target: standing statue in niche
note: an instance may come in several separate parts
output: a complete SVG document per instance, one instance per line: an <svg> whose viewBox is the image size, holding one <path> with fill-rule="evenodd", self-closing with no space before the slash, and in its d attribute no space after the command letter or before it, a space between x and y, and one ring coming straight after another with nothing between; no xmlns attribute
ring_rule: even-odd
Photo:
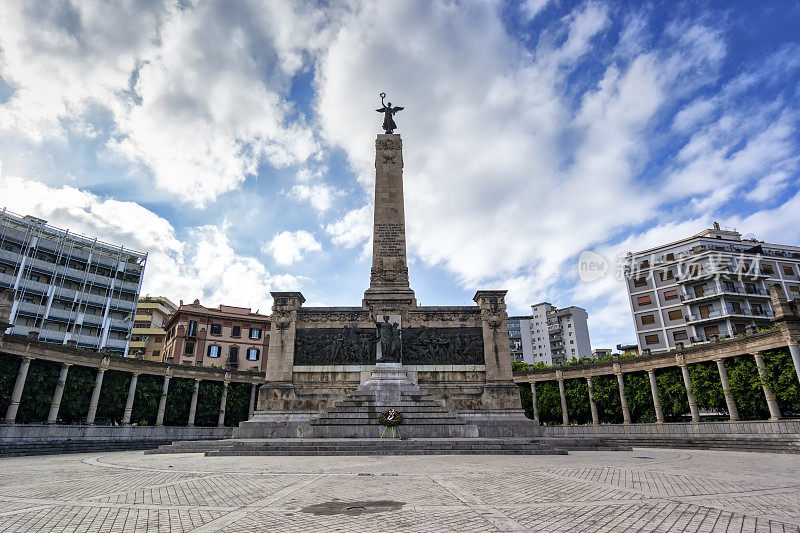
<svg viewBox="0 0 800 533"><path fill-rule="evenodd" d="M397 323L389 323L390 315L383 315L383 322L378 322L375 317L371 315L371 318L376 327L376 340L378 341L376 362L399 362L400 344L400 332Z"/></svg>
<svg viewBox="0 0 800 533"><path fill-rule="evenodd" d="M384 101L386 94L382 92L380 93L382 108L375 110L378 112L384 113L384 119L382 127L386 134L392 134L395 129L397 129L397 126L393 118L394 114L404 109L404 107L397 106L393 108L391 102L385 103Z"/></svg>

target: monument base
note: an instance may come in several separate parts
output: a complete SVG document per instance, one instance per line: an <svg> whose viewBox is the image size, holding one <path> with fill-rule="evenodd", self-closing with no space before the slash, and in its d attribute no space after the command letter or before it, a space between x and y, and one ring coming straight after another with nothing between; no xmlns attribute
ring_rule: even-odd
<svg viewBox="0 0 800 533"><path fill-rule="evenodd" d="M417 307L417 304L414 291L407 287L385 287L373 288L371 287L365 291L362 303L364 308L388 309L390 310L401 311L405 309Z"/></svg>

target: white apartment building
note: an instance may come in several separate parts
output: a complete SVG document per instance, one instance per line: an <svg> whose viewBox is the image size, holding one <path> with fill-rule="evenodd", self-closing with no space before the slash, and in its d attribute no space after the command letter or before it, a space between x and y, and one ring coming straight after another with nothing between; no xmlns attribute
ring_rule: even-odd
<svg viewBox="0 0 800 533"><path fill-rule="evenodd" d="M551 365L557 362L563 362L572 358L592 357L592 353L588 327L588 314L585 309L575 306L559 309L546 301L532 306L532 316L511 317L508 319L509 337L513 360L533 364L540 362Z"/></svg>
<svg viewBox="0 0 800 533"><path fill-rule="evenodd" d="M146 254L85 237L49 225L43 220L33 217L16 215L4 209L0 213L0 290L9 289L14 292L10 321L13 325L6 332L20 337L36 330L41 341L65 344L72 339L78 347L97 349L106 347L113 352L127 355L131 331L146 260Z"/></svg>
<svg viewBox="0 0 800 533"><path fill-rule="evenodd" d="M781 285L789 300L800 297L800 247L765 243L752 239L743 239L740 233L723 229L715 222L714 227L687 238L643 251L627 254L625 269L626 286L640 350L663 351L676 347L676 343L692 344L708 341L714 337L729 337L744 333L746 326L767 327L773 315L768 288L773 284Z"/></svg>

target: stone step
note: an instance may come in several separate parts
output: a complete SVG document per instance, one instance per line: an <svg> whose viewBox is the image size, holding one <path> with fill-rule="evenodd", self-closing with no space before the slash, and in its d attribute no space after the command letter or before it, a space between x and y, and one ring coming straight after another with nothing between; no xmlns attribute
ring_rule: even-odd
<svg viewBox="0 0 800 533"><path fill-rule="evenodd" d="M461 420L458 416L449 411L429 411L403 412L403 418L404 422L409 420L420 419L452 419ZM370 419L378 420L381 413L364 411L338 411L329 411L319 416L319 419L334 418L347 418Z"/></svg>
<svg viewBox="0 0 800 533"><path fill-rule="evenodd" d="M322 418L309 422L312 427L327 425L357 425L382 426L377 418L363 418L347 417L345 418ZM456 418L441 417L439 418L420 418L414 419L406 417L400 427L412 425L444 425L461 426L468 425L463 420Z"/></svg>

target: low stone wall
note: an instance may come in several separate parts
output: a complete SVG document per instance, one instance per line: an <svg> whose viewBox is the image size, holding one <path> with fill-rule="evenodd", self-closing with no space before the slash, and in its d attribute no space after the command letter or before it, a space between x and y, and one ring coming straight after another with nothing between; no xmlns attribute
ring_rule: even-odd
<svg viewBox="0 0 800 533"><path fill-rule="evenodd" d="M540 426L541 435L545 437L603 437L632 446L682 448L715 449L788 453L800 453L800 420L778 420L772 421L705 422L699 423L671 423L657 424L653 423L552 426Z"/></svg>
<svg viewBox="0 0 800 533"><path fill-rule="evenodd" d="M155 448L160 445L182 440L202 440L230 438L235 428L227 427L144 426L109 426L14 424L12 425L0 425L0 456L48 454L130 450Z"/></svg>

